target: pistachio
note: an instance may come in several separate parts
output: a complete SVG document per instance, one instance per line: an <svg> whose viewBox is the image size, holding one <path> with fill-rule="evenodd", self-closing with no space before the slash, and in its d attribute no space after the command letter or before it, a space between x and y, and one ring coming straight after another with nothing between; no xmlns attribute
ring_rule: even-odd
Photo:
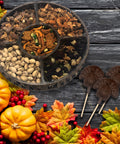
<svg viewBox="0 0 120 144"><path fill-rule="evenodd" d="M10 67L9 70L10 70L14 73L16 73L16 68L14 67Z"/></svg>
<svg viewBox="0 0 120 144"><path fill-rule="evenodd" d="M36 66L40 67L38 66L40 66L40 62L38 61L36 61Z"/></svg>
<svg viewBox="0 0 120 144"><path fill-rule="evenodd" d="M18 48L19 50L19 46L17 45L13 45L12 47L17 50Z"/></svg>
<svg viewBox="0 0 120 144"><path fill-rule="evenodd" d="M25 57L24 60L26 63L29 63L29 58Z"/></svg>
<svg viewBox="0 0 120 144"><path fill-rule="evenodd" d="M32 81L33 79L33 77L28 77L28 80Z"/></svg>
<svg viewBox="0 0 120 144"><path fill-rule="evenodd" d="M9 47L8 50L10 53L13 49L13 47Z"/></svg>
<svg viewBox="0 0 120 144"><path fill-rule="evenodd" d="M6 60L6 61L10 61L11 59L11 57L7 57Z"/></svg>
<svg viewBox="0 0 120 144"><path fill-rule="evenodd" d="M8 49L6 48L4 48L3 51L3 53L8 53Z"/></svg>
<svg viewBox="0 0 120 144"><path fill-rule="evenodd" d="M35 70L32 74L33 77L36 77L38 73L37 69L36 72Z"/></svg>
<svg viewBox="0 0 120 144"><path fill-rule="evenodd" d="M13 62L17 61L17 59L18 58L14 57L10 60Z"/></svg>
<svg viewBox="0 0 120 144"><path fill-rule="evenodd" d="M16 50L17 55L21 55L21 54L20 50Z"/></svg>
<svg viewBox="0 0 120 144"><path fill-rule="evenodd" d="M40 79L38 79L37 78L36 83L40 83Z"/></svg>
<svg viewBox="0 0 120 144"><path fill-rule="evenodd" d="M34 70L34 68L29 68L27 72L30 73L32 73Z"/></svg>
<svg viewBox="0 0 120 144"><path fill-rule="evenodd" d="M41 78L41 73L39 72L37 77L40 78Z"/></svg>
<svg viewBox="0 0 120 144"><path fill-rule="evenodd" d="M4 62L1 62L1 66L4 67L5 66Z"/></svg>
<svg viewBox="0 0 120 144"><path fill-rule="evenodd" d="M3 53L3 56L6 57L9 55L7 53Z"/></svg>
<svg viewBox="0 0 120 144"><path fill-rule="evenodd" d="M30 59L30 63L34 64L36 62L35 59Z"/></svg>
<svg viewBox="0 0 120 144"><path fill-rule="evenodd" d="M28 66L26 63L24 66L25 71L26 69L27 71Z"/></svg>
<svg viewBox="0 0 120 144"><path fill-rule="evenodd" d="M22 75L22 71L17 71L16 74L18 75Z"/></svg>
<svg viewBox="0 0 120 144"><path fill-rule="evenodd" d="M3 57L4 58L1 58L2 63L3 62L7 59Z"/></svg>
<svg viewBox="0 0 120 144"><path fill-rule="evenodd" d="M11 73L11 76L16 77L16 74L15 73Z"/></svg>
<svg viewBox="0 0 120 144"><path fill-rule="evenodd" d="M29 79L27 77L22 75L21 78L21 80L26 81Z"/></svg>

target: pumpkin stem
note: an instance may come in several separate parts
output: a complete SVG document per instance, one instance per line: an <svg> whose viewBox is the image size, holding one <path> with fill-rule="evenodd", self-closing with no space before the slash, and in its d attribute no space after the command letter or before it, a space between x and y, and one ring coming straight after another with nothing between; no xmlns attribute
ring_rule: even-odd
<svg viewBox="0 0 120 144"><path fill-rule="evenodd" d="M10 126L14 129L19 129L21 127L16 123L14 123Z"/></svg>

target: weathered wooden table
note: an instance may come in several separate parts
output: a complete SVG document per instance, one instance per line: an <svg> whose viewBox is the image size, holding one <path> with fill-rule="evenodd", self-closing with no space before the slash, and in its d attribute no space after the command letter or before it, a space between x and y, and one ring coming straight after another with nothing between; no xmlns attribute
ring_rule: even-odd
<svg viewBox="0 0 120 144"><path fill-rule="evenodd" d="M84 66L91 64L92 65L97 65L101 67L104 71L105 72L110 68L117 65L120 65L120 8L119 10L120 5L120 1L118 0L48 0L49 2L53 2L59 4L60 4L69 8L73 11L83 20L86 25L87 26L90 38L90 47L88 56L86 62ZM82 85L77 76L72 82L62 88L56 90L48 91L31 91L31 93L36 95L39 98L34 109L34 111L41 108L43 104L43 103L47 103L49 107L53 104L54 100L59 100L65 104L68 102L74 102L74 105L76 109L76 113L78 113L79 114L78 121L79 126L83 126L86 122L91 114L97 102L97 98L95 96L95 92L91 91L87 104L84 115L84 116L81 120L80 116L85 96L86 90ZM30 2L30 0L4 0L5 6L8 10L9 10L17 6L26 2ZM120 96L119 94L119 98L115 100L111 98L106 105L104 109L106 110L110 109L114 110L115 107L118 107L120 110ZM102 117L96 113L91 123L92 128L99 127L100 123L101 123ZM32 2L34 1L36 0L32 0Z"/></svg>

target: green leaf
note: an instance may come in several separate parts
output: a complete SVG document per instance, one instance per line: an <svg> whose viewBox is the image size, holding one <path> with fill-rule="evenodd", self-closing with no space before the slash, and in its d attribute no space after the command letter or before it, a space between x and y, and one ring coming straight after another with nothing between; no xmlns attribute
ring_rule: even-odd
<svg viewBox="0 0 120 144"><path fill-rule="evenodd" d="M104 119L105 117L105 122L104 120L100 126L100 129L106 132L111 131L112 131L112 129L116 127L119 131L120 129L120 109L119 111L116 107L115 110L115 111L110 110L108 111L104 111L103 114Z"/></svg>
<svg viewBox="0 0 120 144"><path fill-rule="evenodd" d="M66 123L64 125L60 127L60 132L53 131L52 133L53 141L52 140L51 144L80 144L81 142L80 138L81 134L80 135L81 129L81 128L76 127L75 129L71 130L71 126Z"/></svg>

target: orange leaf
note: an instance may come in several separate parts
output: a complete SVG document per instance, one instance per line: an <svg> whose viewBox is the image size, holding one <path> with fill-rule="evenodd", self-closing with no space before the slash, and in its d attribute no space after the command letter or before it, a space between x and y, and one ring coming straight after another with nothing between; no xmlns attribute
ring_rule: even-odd
<svg viewBox="0 0 120 144"><path fill-rule="evenodd" d="M36 95L28 95L30 96L26 95L25 94L24 98L26 101L25 105L23 106L30 108L28 109L32 110L31 106L34 106L36 101L39 99L34 96Z"/></svg>
<svg viewBox="0 0 120 144"><path fill-rule="evenodd" d="M55 100L54 105L52 105L52 108L54 112L51 118L47 124L52 128L56 128L60 129L59 128L62 124L71 121L69 120L73 120L74 121L77 116L77 114L74 114L75 110L75 108L73 108L74 104L72 103L65 104L67 105L65 107L62 102Z"/></svg>
<svg viewBox="0 0 120 144"><path fill-rule="evenodd" d="M47 132L45 131L49 130L48 126L47 125L48 122L51 117L52 117L53 111L50 111L44 112L44 109L42 108L36 112L35 117L37 122L36 125L36 130L39 134L41 131Z"/></svg>

